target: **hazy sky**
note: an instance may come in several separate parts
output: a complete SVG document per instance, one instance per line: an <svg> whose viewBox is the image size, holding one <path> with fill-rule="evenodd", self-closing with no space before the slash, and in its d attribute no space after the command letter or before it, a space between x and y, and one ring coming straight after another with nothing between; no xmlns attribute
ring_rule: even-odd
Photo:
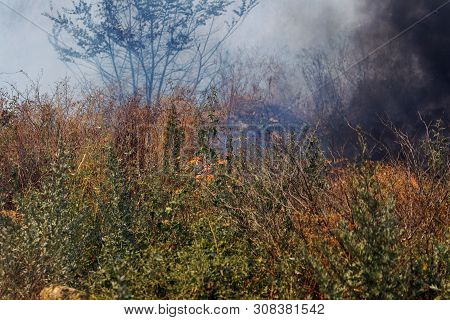
<svg viewBox="0 0 450 320"><path fill-rule="evenodd" d="M356 0L262 0L260 4L248 18L232 40L231 45L244 46L260 46L268 50L288 48L294 50L299 48L312 46L323 41L328 37L336 35L337 32L341 32L355 24L355 11L354 4Z"/></svg>
<svg viewBox="0 0 450 320"><path fill-rule="evenodd" d="M294 51L299 48L310 47L351 27L354 22L355 12L353 4L356 0L261 0L260 6L255 9L242 26L230 39L227 45L232 49L239 47L258 47L271 53L280 48ZM46 33L25 19L0 4L0 87L5 86L5 81L16 82L26 81L24 75L10 75L4 73L14 73L22 69L33 79L40 77L43 84L48 85L65 76L74 77L73 73L60 61L48 41ZM43 29L49 31L51 27L49 22L41 13L49 9L51 1L47 0L0 0L12 7ZM54 7L58 7L69 1L67 0L53 0Z"/></svg>
<svg viewBox="0 0 450 320"><path fill-rule="evenodd" d="M48 40L47 34L23 18L8 9L0 3L0 88L5 85L4 81L15 81L27 79L23 75L15 76L1 74L2 73L13 73L23 69L32 79L36 79L41 73L43 83L50 83L66 75L67 71L65 65L57 59L57 56ZM50 25L45 17L41 16L41 12L49 8L50 1L40 0L1 0L47 31L50 30Z"/></svg>

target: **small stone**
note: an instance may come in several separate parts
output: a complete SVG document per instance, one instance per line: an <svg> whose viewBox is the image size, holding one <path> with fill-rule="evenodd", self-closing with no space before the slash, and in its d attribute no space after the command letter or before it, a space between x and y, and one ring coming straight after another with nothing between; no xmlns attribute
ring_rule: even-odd
<svg viewBox="0 0 450 320"><path fill-rule="evenodd" d="M88 300L89 298L87 294L85 293L69 287L58 285L53 285L43 289L39 294L40 300Z"/></svg>

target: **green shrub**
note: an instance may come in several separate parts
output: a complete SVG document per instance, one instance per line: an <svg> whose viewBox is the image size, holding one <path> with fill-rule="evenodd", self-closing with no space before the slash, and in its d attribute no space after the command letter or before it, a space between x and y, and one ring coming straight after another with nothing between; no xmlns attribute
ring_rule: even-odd
<svg viewBox="0 0 450 320"><path fill-rule="evenodd" d="M5 298L35 298L41 289L48 284L61 283L77 286L79 278L85 276L91 265L96 254L95 229L96 224L87 207L76 198L77 194L73 185L71 161L68 153L61 150L42 187L31 191L18 200L18 210L23 217L23 221L14 228L3 228L1 243L2 255L0 262L0 268L2 276L0 280L0 295Z"/></svg>
<svg viewBox="0 0 450 320"><path fill-rule="evenodd" d="M427 246L417 248L413 253L407 267L408 290L407 295L407 299L443 299L448 300L450 297L450 284L449 280L450 274L450 258L449 254L448 241L444 243L432 243Z"/></svg>
<svg viewBox="0 0 450 320"><path fill-rule="evenodd" d="M397 299L405 297L404 287L405 275L401 266L402 259L401 255L402 247L400 241L401 229L393 213L393 201L389 199L380 199L380 190L374 175L375 167L369 163L364 163L359 169L359 173L355 182L356 193L352 209L350 222L342 224L338 231L334 233L335 241L323 242L319 250L322 255L311 261L316 271L317 280L323 293L329 299Z"/></svg>
<svg viewBox="0 0 450 320"><path fill-rule="evenodd" d="M355 183L355 196L353 203L350 222L342 223L340 229L333 233L334 239L323 241L317 248L320 255L310 252L312 266L316 272L316 279L324 296L330 299L429 299L448 297L448 278L449 272L448 247L444 245L430 245L426 251L419 245L415 246L413 250L408 250L402 236L403 230L394 213L394 203L392 199L384 197L374 174L376 167L373 163L364 162L358 169L358 173Z"/></svg>

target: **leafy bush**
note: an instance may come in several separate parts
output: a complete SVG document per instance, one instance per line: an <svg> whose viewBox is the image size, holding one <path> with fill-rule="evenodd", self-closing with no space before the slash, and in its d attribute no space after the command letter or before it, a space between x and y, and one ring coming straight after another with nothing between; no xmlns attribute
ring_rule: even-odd
<svg viewBox="0 0 450 320"><path fill-rule="evenodd" d="M377 165L365 161L356 171L354 185L355 190L350 221L342 222L339 228L332 233L332 238L322 241L315 248L320 254L310 253L311 266L316 270L316 278L323 294L330 299L405 299L413 297L417 299L433 299L448 295L448 264L448 248L441 246L430 246L429 251L422 252L419 246L412 252L408 249L404 239L403 229L394 213L395 204L391 196L382 194L375 174Z"/></svg>
<svg viewBox="0 0 450 320"><path fill-rule="evenodd" d="M389 199L380 199L380 190L374 175L375 168L372 164L366 163L361 166L355 180L356 195L353 201L351 221L342 224L338 230L333 233L334 238L322 243L322 247L318 250L323 253L323 258L312 262L316 270L318 281L322 291L329 299L399 299L404 298L405 293L402 285L406 280L403 273L401 254L403 248L400 242L401 228L397 222L393 213L394 202Z"/></svg>
<svg viewBox="0 0 450 320"><path fill-rule="evenodd" d="M96 224L87 207L77 198L78 193L70 177L72 172L70 155L66 152L61 150L49 173L48 177L42 187L31 191L18 200L18 210L23 217L20 223L13 228L3 228L1 243L2 254L0 268L2 276L0 282L1 297L16 298L35 298L39 292L45 285L53 283L65 283L69 285L76 285L78 278L86 276L86 272L91 264L96 252Z"/></svg>

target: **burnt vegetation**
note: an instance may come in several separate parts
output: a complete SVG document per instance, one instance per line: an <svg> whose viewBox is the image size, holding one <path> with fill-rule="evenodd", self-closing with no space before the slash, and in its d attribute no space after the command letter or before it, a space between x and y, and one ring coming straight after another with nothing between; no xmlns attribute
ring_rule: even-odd
<svg viewBox="0 0 450 320"><path fill-rule="evenodd" d="M385 48L350 69L349 64L435 9L440 1L369 1L360 8L374 19L345 38L331 40L325 45L301 51L292 62L249 53L232 56L219 48L258 1L99 1L97 7L77 0L72 8L46 14L54 24L53 44L64 60L74 63L80 60L93 66L105 86L81 95L66 82L56 83L53 92L42 93L36 86L24 91L1 89L0 93L0 299L37 299L56 294L57 289L78 297L94 299L449 299L449 163L448 110L450 77L448 67L450 6ZM226 28L214 36L213 22L224 18L235 8Z"/></svg>

